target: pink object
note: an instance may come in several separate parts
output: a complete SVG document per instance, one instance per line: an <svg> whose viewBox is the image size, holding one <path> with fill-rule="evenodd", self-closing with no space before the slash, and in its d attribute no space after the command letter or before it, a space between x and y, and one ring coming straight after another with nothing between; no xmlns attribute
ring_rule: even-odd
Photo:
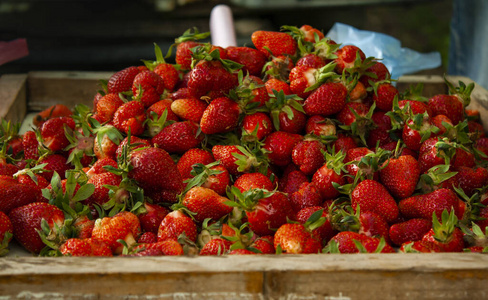
<svg viewBox="0 0 488 300"><path fill-rule="evenodd" d="M20 38L8 42L0 41L0 66L6 63L23 57L28 55L29 53L26 39Z"/></svg>

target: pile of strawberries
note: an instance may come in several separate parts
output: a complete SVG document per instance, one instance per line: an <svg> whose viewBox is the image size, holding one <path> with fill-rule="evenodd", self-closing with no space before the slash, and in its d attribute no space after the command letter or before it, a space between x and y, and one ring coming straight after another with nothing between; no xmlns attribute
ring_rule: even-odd
<svg viewBox="0 0 488 300"><path fill-rule="evenodd" d="M401 93L396 88L385 65L373 57L366 57L359 47L336 44L317 29L305 25L301 27L283 26L281 32L257 31L252 34L253 47L220 47L203 42L210 34L189 30L176 40L166 56L176 49L175 63L167 63L159 46L155 46L155 60L128 67L113 74L94 97L92 108L80 104L72 110L61 104L52 107L36 116L33 129L19 135L18 126L3 120L0 144L0 253L5 255L12 237L29 252L38 255L106 256L267 254L292 253L435 252L486 251L488 216L488 144L477 111L466 110L473 86L460 83L457 87L445 80L450 93L424 98L421 84Z"/></svg>

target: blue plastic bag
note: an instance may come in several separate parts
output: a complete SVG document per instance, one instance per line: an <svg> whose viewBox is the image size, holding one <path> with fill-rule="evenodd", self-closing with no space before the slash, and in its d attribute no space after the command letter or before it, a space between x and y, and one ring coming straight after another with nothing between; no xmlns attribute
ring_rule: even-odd
<svg viewBox="0 0 488 300"><path fill-rule="evenodd" d="M354 45L358 47L365 53L366 57L372 56L381 59L381 62L387 67L391 74L391 79L397 79L402 75L415 73L419 71L436 68L441 65L441 57L439 52L424 53L420 53L410 49L401 47L400 41L388 35L370 31L359 30L351 26L340 23L335 23L328 33L325 36L330 38L336 42L345 45Z"/></svg>

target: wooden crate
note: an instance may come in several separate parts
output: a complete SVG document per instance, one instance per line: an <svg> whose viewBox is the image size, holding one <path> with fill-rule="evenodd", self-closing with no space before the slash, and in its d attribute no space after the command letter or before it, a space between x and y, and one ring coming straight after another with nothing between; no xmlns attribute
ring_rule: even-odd
<svg viewBox="0 0 488 300"><path fill-rule="evenodd" d="M208 257L82 258L73 257L51 258L32 257L21 249L14 249L8 257L0 259L0 300L10 299L250 299L307 300L311 299L334 300L367 299L488 299L488 256L474 253L408 254L357 254L349 255L327 254L305 255L275 255ZM108 79L111 73L42 72L17 75L5 75L0 78L0 116L15 122L23 121L27 112L38 111L58 103L63 103L72 106L78 103L90 105L98 87L98 79ZM403 76L398 83L398 88L402 90L409 85L424 82L426 96L447 92L440 76ZM473 93L470 108L478 109L481 113L485 128L488 132L488 92L478 85ZM449 77L451 81L472 82L466 77Z"/></svg>

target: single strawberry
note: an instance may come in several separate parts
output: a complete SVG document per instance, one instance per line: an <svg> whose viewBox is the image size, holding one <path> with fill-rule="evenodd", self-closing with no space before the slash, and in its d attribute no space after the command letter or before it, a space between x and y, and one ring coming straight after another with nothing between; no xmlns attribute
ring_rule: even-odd
<svg viewBox="0 0 488 300"><path fill-rule="evenodd" d="M410 197L415 191L420 175L420 167L418 161L413 157L409 155L403 155L398 157L387 160L379 171L380 181L396 199L401 199Z"/></svg>
<svg viewBox="0 0 488 300"><path fill-rule="evenodd" d="M306 124L306 116L301 103L301 99L295 95L285 95L283 91L278 92L273 90L273 93L266 105L269 111L275 130L298 134L302 133Z"/></svg>
<svg viewBox="0 0 488 300"><path fill-rule="evenodd" d="M326 163L321 167L313 174L312 181L319 190L323 200L333 199L339 196L340 194L339 190L336 189L335 186L341 186L346 184L344 160L345 155L340 151L333 155L326 152L325 155L325 159Z"/></svg>
<svg viewBox="0 0 488 300"><path fill-rule="evenodd" d="M117 168L117 162L114 160L110 158L106 157L107 158L102 158L95 161L91 167L85 172L88 177L90 177L96 174L99 174L104 173L109 171L104 167L109 166L110 166L114 168Z"/></svg>
<svg viewBox="0 0 488 300"><path fill-rule="evenodd" d="M153 243L157 242L157 234L150 231L146 231L141 234L137 241L138 244L143 243ZM142 226L142 221L141 224ZM155 231L157 232L157 230ZM159 228L159 225L158 226Z"/></svg>
<svg viewBox="0 0 488 300"><path fill-rule="evenodd" d="M307 97L304 103L304 109L307 114L311 116L314 115L320 115L327 116L335 114L341 111L346 105L347 89L342 83L331 82L327 82L322 84Z"/></svg>
<svg viewBox="0 0 488 300"><path fill-rule="evenodd" d="M158 233L158 241L171 240L177 240L183 233L189 241L195 242L197 238L197 227L194 221L188 216L180 210L176 210L169 213L164 218L159 226Z"/></svg>
<svg viewBox="0 0 488 300"><path fill-rule="evenodd" d="M385 187L380 183L374 180L367 179L362 181L352 190L351 197L351 204L353 209L357 210L359 205L361 212L371 211L377 213L389 223L393 222L397 219L399 212L398 206L394 199Z"/></svg>
<svg viewBox="0 0 488 300"><path fill-rule="evenodd" d="M285 166L292 162L292 155L293 149L303 138L300 134L289 133L282 131L275 131L266 138L264 142L265 143L263 148L268 151L269 151L267 155L271 163L278 166Z"/></svg>
<svg viewBox="0 0 488 300"><path fill-rule="evenodd" d="M165 216L169 213L168 209L159 205L149 203L149 202L145 201L142 208L137 209L137 216L139 220L143 232L151 232L157 234L160 225Z"/></svg>
<svg viewBox="0 0 488 300"><path fill-rule="evenodd" d="M366 57L363 51L359 47L352 45L345 45L333 53L338 57L334 61L336 65L335 69L338 74L342 74L345 69L354 67L357 59L364 61Z"/></svg>
<svg viewBox="0 0 488 300"><path fill-rule="evenodd" d="M42 127L42 124L49 119L53 118L62 117L67 117L71 116L73 112L72 111L69 107L63 104L56 104L49 107L38 113L33 117L33 122L32 120L33 125L39 128Z"/></svg>
<svg viewBox="0 0 488 300"><path fill-rule="evenodd" d="M453 189L456 187L462 189L465 194L470 197L475 194L477 190L481 189L485 186L488 181L488 170L485 168L477 166L479 167L460 167L456 169L457 174L442 183L441 187Z"/></svg>
<svg viewBox="0 0 488 300"><path fill-rule="evenodd" d="M130 129L131 135L136 136L141 135L144 131L144 123L146 119L145 108L143 103L139 101L130 101L125 103L118 108L114 115L113 122L114 126L121 132L128 134Z"/></svg>
<svg viewBox="0 0 488 300"><path fill-rule="evenodd" d="M20 207L36 201L37 199L37 190L34 186L19 183L17 180L10 176L4 175L0 175L0 211L1 211L7 214L12 210L18 207Z"/></svg>
<svg viewBox="0 0 488 300"><path fill-rule="evenodd" d="M313 138L306 138L297 144L296 144L292 151L292 159L293 163L299 167L300 171L307 175L311 175L315 173L319 168L323 166L325 162L325 158L322 152L326 150L326 148L324 144L318 140Z"/></svg>
<svg viewBox="0 0 488 300"><path fill-rule="evenodd" d="M458 227L458 220L453 210L450 214L447 210L444 210L441 216L437 216L433 213L432 222L432 227L422 238L423 241L429 242L435 244L440 247L442 252L462 252L464 248L465 242L464 244L463 233Z"/></svg>
<svg viewBox="0 0 488 300"><path fill-rule="evenodd" d="M316 237L314 237L308 228L305 224L290 223L286 223L279 227L274 236L274 247L282 253L298 254L319 253L322 247L321 241Z"/></svg>
<svg viewBox="0 0 488 300"><path fill-rule="evenodd" d="M294 211L297 213L301 210L307 207L318 207L322 205L323 201L319 190L314 183L304 182L300 186L296 192L290 194L289 197L290 202Z"/></svg>
<svg viewBox="0 0 488 300"><path fill-rule="evenodd" d="M294 66L294 62L292 58L288 55L284 55L274 56L272 55L267 63L264 65L263 70L265 74L264 77L268 91L271 93L272 89L281 90L277 88L268 88L268 82L269 80L272 86L277 85L278 87L283 85L284 82L287 87L287 91L285 91L285 94L289 94L289 85L287 84L288 78L291 70Z"/></svg>
<svg viewBox="0 0 488 300"><path fill-rule="evenodd" d="M415 195L401 200L398 205L401 214L407 218L417 218L432 219L432 214L436 214L439 218L444 210L451 211L458 213L458 203L459 199L453 190L441 188L426 194Z"/></svg>
<svg viewBox="0 0 488 300"><path fill-rule="evenodd" d="M132 88L132 92L135 98L139 100L143 104L145 108L149 107L160 100L165 87L163 79L159 75L154 72L150 71L145 71L136 75L133 82Z"/></svg>
<svg viewBox="0 0 488 300"><path fill-rule="evenodd" d="M183 197L182 204L189 210L195 214L193 216L197 222L202 223L205 219L209 218L213 220L218 220L222 217L228 214L232 211L232 208L224 203L230 200L229 199L218 194L213 190L208 188L196 186L187 191Z"/></svg>
<svg viewBox="0 0 488 300"><path fill-rule="evenodd" d="M105 173L96 174L91 177L87 182L89 184L94 184L95 189L92 195L87 199L87 203L94 204L101 206L106 203L110 200L110 190L115 191L108 186L114 187L118 187L121 183L122 177L113 173L109 172L103 172Z"/></svg>
<svg viewBox="0 0 488 300"><path fill-rule="evenodd" d="M99 120L103 123L112 122L115 113L120 106L124 104L124 102L118 93L109 93L100 98L97 103L95 107L95 112L97 115Z"/></svg>
<svg viewBox="0 0 488 300"><path fill-rule="evenodd" d="M115 156L117 160L121 159L122 155L123 155L126 147L128 151L135 151L135 150L144 148L151 147L151 141L147 139L134 136L131 136L129 141L129 137L126 137L122 139L119 143L115 152Z"/></svg>
<svg viewBox="0 0 488 300"><path fill-rule="evenodd" d="M252 114L248 114L244 116L241 123L242 133L243 137L247 140L252 141L256 140L261 141L274 131L273 127L272 122L270 118L267 113L261 112L257 112Z"/></svg>
<svg viewBox="0 0 488 300"><path fill-rule="evenodd" d="M336 253L358 253L360 252L356 245L354 241L358 241L361 243L367 241L368 237L362 234L356 232L350 231L341 231L331 238L331 239L327 245L324 249L324 252Z"/></svg>
<svg viewBox="0 0 488 300"><path fill-rule="evenodd" d="M292 36L287 33L282 32L268 31L256 31L252 33L251 38L253 43L256 48L263 53L268 57L271 55L275 56L286 55L294 56L297 51L297 43Z"/></svg>
<svg viewBox="0 0 488 300"><path fill-rule="evenodd" d="M223 255L228 253L232 244L232 242L222 238L214 238L216 239L212 239L205 244L202 248L199 253L199 255L207 256L208 255Z"/></svg>
<svg viewBox="0 0 488 300"><path fill-rule="evenodd" d="M180 118L184 120L188 120L199 124L203 114L208 105L208 103L202 100L191 97L188 98L182 98L174 100L171 104L171 110Z"/></svg>
<svg viewBox="0 0 488 300"><path fill-rule="evenodd" d="M180 154L184 153L190 149L199 146L202 141L204 137L199 131L199 127L194 123L190 121L182 121L180 122L176 122L165 127L156 135L151 139L151 143L152 143L154 147L158 147L170 153L176 153Z"/></svg>
<svg viewBox="0 0 488 300"><path fill-rule="evenodd" d="M134 253L128 256L159 256L163 255L168 256L179 256L184 254L184 250L181 244L179 244L177 240L167 239L169 240L160 241L153 243L143 243L136 245L133 249Z"/></svg>
<svg viewBox="0 0 488 300"><path fill-rule="evenodd" d="M271 78L266 81L265 82L265 86L268 93L269 94L273 94L273 91L281 92L281 91L286 95L290 95L292 94L291 89L289 85L286 81L274 78Z"/></svg>
<svg viewBox="0 0 488 300"><path fill-rule="evenodd" d="M111 75L108 81L107 86L108 92L116 94L124 92L131 91L133 85L134 77L141 72L138 68L134 66L130 66Z"/></svg>
<svg viewBox="0 0 488 300"><path fill-rule="evenodd" d="M211 152L209 151L198 148L192 148L182 154L180 158L177 163L177 168L181 175L184 180L192 177L191 173L193 169L193 165L199 163L205 165L209 164L215 161L215 160Z"/></svg>
<svg viewBox="0 0 488 300"><path fill-rule="evenodd" d="M203 113L200 123L201 131L206 134L224 133L232 130L237 127L239 120L240 109L237 103L227 97L219 97L221 98L214 99L207 107Z"/></svg>
<svg viewBox="0 0 488 300"><path fill-rule="evenodd" d="M275 186L269 177L261 173L257 172L250 173L245 173L239 176L235 181L233 186L238 188L241 192L241 193L254 188L264 189L270 191L274 190Z"/></svg>
<svg viewBox="0 0 488 300"><path fill-rule="evenodd" d="M232 187L230 192L229 199L234 200L228 202L228 205L240 208L245 211L246 218L249 223L249 228L256 234L260 236L271 235L282 225L287 223L287 219L294 220L294 214L287 195L280 192L271 192L260 189L252 189L241 193L238 188Z"/></svg>
<svg viewBox="0 0 488 300"><path fill-rule="evenodd" d="M301 185L304 183L308 183L309 181L308 177L301 171L297 169L292 171L286 172L283 175L279 180L279 184L278 189L280 191L291 195L299 190Z"/></svg>
<svg viewBox="0 0 488 300"><path fill-rule="evenodd" d="M313 236L318 237L322 244L323 245L327 244L329 241L337 232L333 227L330 221L329 215L326 209L320 206L309 206L304 208L297 212L296 217L297 222L304 224L310 219L312 215L318 211L322 211L321 217L324 218L323 224L311 230Z"/></svg>
<svg viewBox="0 0 488 300"><path fill-rule="evenodd" d="M45 220L49 229L55 231L62 227L65 220L63 211L55 206L44 202L36 202L18 207L10 211L8 215L12 223L14 238L28 251L37 254L41 252L45 245L38 232L42 230L41 226L42 220Z"/></svg>
<svg viewBox="0 0 488 300"><path fill-rule="evenodd" d="M139 186L145 190L152 191L159 191L166 190L178 192L182 192L183 184L181 176L174 162L168 153L163 149L151 147L133 151L129 155L131 169L128 174L129 178L135 179Z"/></svg>
<svg viewBox="0 0 488 300"><path fill-rule="evenodd" d="M98 159L109 158L115 160L116 158L116 151L119 144L124 138L121 132L111 125L103 125L95 130L96 134L94 144L93 152Z"/></svg>
<svg viewBox="0 0 488 300"><path fill-rule="evenodd" d="M320 115L315 115L307 118L305 129L306 134L312 134L319 137L323 137L331 141L335 140L337 136L337 130L336 126L332 120L327 118Z"/></svg>
<svg viewBox="0 0 488 300"><path fill-rule="evenodd" d="M391 110L393 105L394 98L399 96L399 92L396 87L389 82L388 81L384 82L378 81L373 87L374 92L373 96L373 100L376 104L376 107L381 110L386 112Z"/></svg>
<svg viewBox="0 0 488 300"><path fill-rule="evenodd" d="M400 246L406 243L413 242L421 240L424 235L432 228L432 221L430 220L419 218L414 218L402 222L391 225L389 231L389 235L391 240L394 245Z"/></svg>
<svg viewBox="0 0 488 300"><path fill-rule="evenodd" d="M60 151L69 145L69 141L66 136L65 131L75 130L75 121L70 117L59 117L57 118L50 119L43 123L40 132L42 139L43 143L46 147L52 151Z"/></svg>
<svg viewBox="0 0 488 300"><path fill-rule="evenodd" d="M131 227L131 223L124 217L121 217L116 215L113 217L107 217L96 219L92 234L92 238L105 243L108 245L114 254L121 254L123 249L123 244L118 241L123 240L128 246L135 244L137 236L133 234L133 231Z"/></svg>
<svg viewBox="0 0 488 300"><path fill-rule="evenodd" d="M244 72L254 76L260 76L264 65L265 65L267 59L266 55L262 52L256 49L248 47L227 47L226 50L227 54L227 58L240 64L244 66L242 69Z"/></svg>
<svg viewBox="0 0 488 300"><path fill-rule="evenodd" d="M325 66L326 64L325 60L321 57L313 53L309 53L299 58L296 63L295 66L304 66L313 68L318 69Z"/></svg>
<svg viewBox="0 0 488 300"><path fill-rule="evenodd" d="M72 169L71 165L67 163L67 159L65 156L58 154L51 154L41 158L37 163L46 165L42 168L46 171L40 174L49 182L50 182L54 174L55 173L59 174L60 178L64 180L66 171Z"/></svg>
<svg viewBox="0 0 488 300"><path fill-rule="evenodd" d="M8 247L13 235L13 226L11 221L7 215L2 211L0 211L0 257L6 256L7 255L9 251Z"/></svg>

